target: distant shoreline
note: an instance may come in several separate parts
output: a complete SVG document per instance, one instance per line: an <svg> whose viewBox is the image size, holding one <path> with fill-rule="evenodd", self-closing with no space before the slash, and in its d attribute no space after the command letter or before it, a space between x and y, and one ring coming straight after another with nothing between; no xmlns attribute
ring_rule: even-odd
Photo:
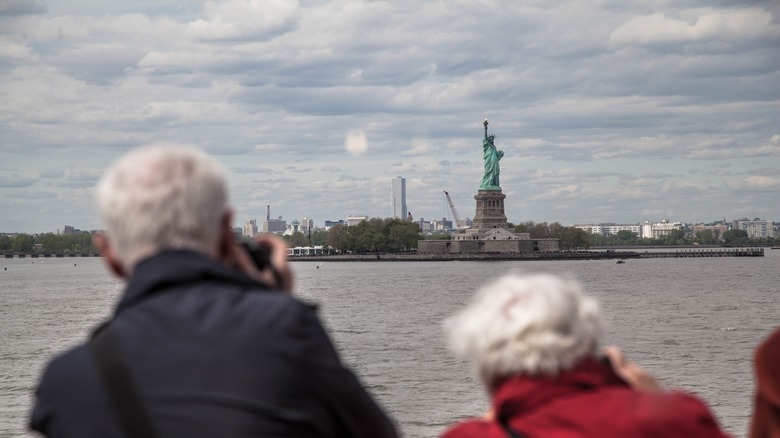
<svg viewBox="0 0 780 438"><path fill-rule="evenodd" d="M432 254L357 254L310 256L297 256L287 257L290 262L380 262L449 261L506 261L521 260L525 261L544 260L616 260L650 258L702 258L725 257L764 257L764 248L751 247L737 248L723 248L719 247L707 248L695 247L691 248L678 248L682 251L663 251L657 252L616 250L606 249L595 251L516 253Z"/></svg>
<svg viewBox="0 0 780 438"><path fill-rule="evenodd" d="M66 258L89 257L102 257L101 253L17 253L0 253L0 258L4 258L8 259L15 258Z"/></svg>
<svg viewBox="0 0 780 438"><path fill-rule="evenodd" d="M448 254L398 254L390 253L348 254L305 256L288 256L288 262L349 262L390 261L491 261L514 260L592 260L654 258L687 256L688 257L722 257L745 256L763 256L764 249L780 249L778 246L764 245L730 246L714 245L681 245L677 246L611 246L595 247L588 250L574 251L522 253L478 253ZM0 252L0 258L10 259L17 258L63 258L102 257L101 253L22 253ZM655 250L649 254L647 250Z"/></svg>

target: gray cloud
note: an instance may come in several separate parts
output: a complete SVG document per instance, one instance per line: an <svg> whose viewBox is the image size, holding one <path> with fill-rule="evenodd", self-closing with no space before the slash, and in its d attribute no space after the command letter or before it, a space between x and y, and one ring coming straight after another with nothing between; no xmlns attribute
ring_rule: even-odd
<svg viewBox="0 0 780 438"><path fill-rule="evenodd" d="M0 187L7 187L11 188L28 187L34 185L36 181L34 178L23 177L17 174L9 176L0 175Z"/></svg>
<svg viewBox="0 0 780 438"><path fill-rule="evenodd" d="M44 170L46 171L41 171L39 175L40 178L60 178L64 175L64 171L60 170Z"/></svg>
<svg viewBox="0 0 780 438"><path fill-rule="evenodd" d="M56 193L48 191L28 191L12 191L6 192L5 197L7 198L19 200L32 200L49 199L58 198L58 195Z"/></svg>
<svg viewBox="0 0 780 438"><path fill-rule="evenodd" d="M235 167L231 167L229 170L234 173L241 174L249 174L256 173L269 174L274 174L273 169L263 167L241 166L237 166Z"/></svg>
<svg viewBox="0 0 780 438"><path fill-rule="evenodd" d="M0 2L0 16L15 16L33 14L42 14L47 10L43 0L4 0Z"/></svg>
<svg viewBox="0 0 780 438"><path fill-rule="evenodd" d="M770 170L780 167L777 139L780 115L780 59L774 54L780 42L780 6L756 0L735 5L724 0L679 2L499 2L446 4L403 0L395 2L266 2L235 0L219 3L130 2L98 4L80 1L51 3L10 1L0 4L0 94L0 163L19 174L61 179L58 190L87 191L110 161L134 146L162 142L194 144L217 156L229 170L234 202L242 215L265 215L265 205L273 205L277 216L342 218L349 212L386 216L389 179L398 174L407 178L409 203L417 218L442 216L442 190L448 188L462 215L473 215L473 196L481 175L482 120L488 118L499 148L505 151L501 177L511 221L637 221L667 215L690 221L734 215L769 215L780 221L780 208L765 200L780 197ZM345 140L353 132L365 133L366 152L352 156L345 149ZM65 169L82 169L84 173L52 173L69 154L79 157ZM0 196L7 197L20 181L0 180ZM90 196L82 195L72 202L81 212L90 211ZM0 222L0 230L22 225ZM32 215L44 207L30 205Z"/></svg>

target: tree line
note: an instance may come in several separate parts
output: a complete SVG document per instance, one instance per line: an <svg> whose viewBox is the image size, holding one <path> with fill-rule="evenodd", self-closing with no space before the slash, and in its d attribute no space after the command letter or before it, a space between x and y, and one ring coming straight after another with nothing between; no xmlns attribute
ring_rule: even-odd
<svg viewBox="0 0 780 438"><path fill-rule="evenodd" d="M4 252L25 253L97 253L98 251L93 242L93 236L87 232L79 234L58 235L52 233L38 234L30 234L0 235L0 251Z"/></svg>
<svg viewBox="0 0 780 438"><path fill-rule="evenodd" d="M394 218L372 218L352 226L338 225L333 226L327 231L315 231L305 235L301 231L285 237L291 246L323 246L339 252L388 252L392 253L416 250L417 246L417 241L422 239L419 227L416 223Z"/></svg>
<svg viewBox="0 0 780 438"><path fill-rule="evenodd" d="M700 244L705 245L717 244L734 245L769 244L778 243L780 239L764 238L749 238L745 230L729 230L721 234L712 230L702 230L694 233L683 230L673 230L665 236L656 239L639 237L633 232L626 230L607 236L591 234L574 227L567 227L557 223L527 221L519 224L509 224L509 229L517 233L529 233L532 238L558 238L562 250L578 250L601 246L651 246ZM284 237L290 246L320 246L339 252L386 252L391 253L412 251L416 249L418 239L450 239L450 234L442 232L423 237L416 223L394 218L373 218L353 226L337 225L326 231L318 230L306 234L299 232ZM60 235L52 233L0 235L0 252L27 253L98 253L90 234L86 232L79 234Z"/></svg>
<svg viewBox="0 0 780 438"><path fill-rule="evenodd" d="M576 249L603 246L654 246L677 245L717 245L721 244L730 245L771 244L779 240L771 238L749 238L746 230L729 230L722 233L716 230L703 230L692 232L683 229L670 231L667 235L657 238L638 237L634 232L627 230L622 230L613 235L592 234L574 227L565 227L557 222L552 223L527 221L517 225L511 225L516 233L529 232L533 238L558 238L561 242L561 249Z"/></svg>

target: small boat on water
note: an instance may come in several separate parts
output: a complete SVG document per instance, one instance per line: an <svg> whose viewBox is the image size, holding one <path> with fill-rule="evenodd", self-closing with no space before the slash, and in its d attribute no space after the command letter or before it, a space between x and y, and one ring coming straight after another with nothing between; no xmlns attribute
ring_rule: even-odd
<svg viewBox="0 0 780 438"><path fill-rule="evenodd" d="M627 263L623 260L619 260L615 263L618 264L624 264Z"/></svg>

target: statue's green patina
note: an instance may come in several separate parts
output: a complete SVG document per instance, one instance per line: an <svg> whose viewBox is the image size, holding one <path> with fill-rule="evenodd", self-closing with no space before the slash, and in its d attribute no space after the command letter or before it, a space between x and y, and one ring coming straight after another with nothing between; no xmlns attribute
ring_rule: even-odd
<svg viewBox="0 0 780 438"><path fill-rule="evenodd" d="M483 144L484 173L479 190L501 190L499 182L499 173L500 175L499 161L504 155L503 151L498 150L494 144L494 135L488 135L488 121L487 118L484 122L485 136Z"/></svg>

